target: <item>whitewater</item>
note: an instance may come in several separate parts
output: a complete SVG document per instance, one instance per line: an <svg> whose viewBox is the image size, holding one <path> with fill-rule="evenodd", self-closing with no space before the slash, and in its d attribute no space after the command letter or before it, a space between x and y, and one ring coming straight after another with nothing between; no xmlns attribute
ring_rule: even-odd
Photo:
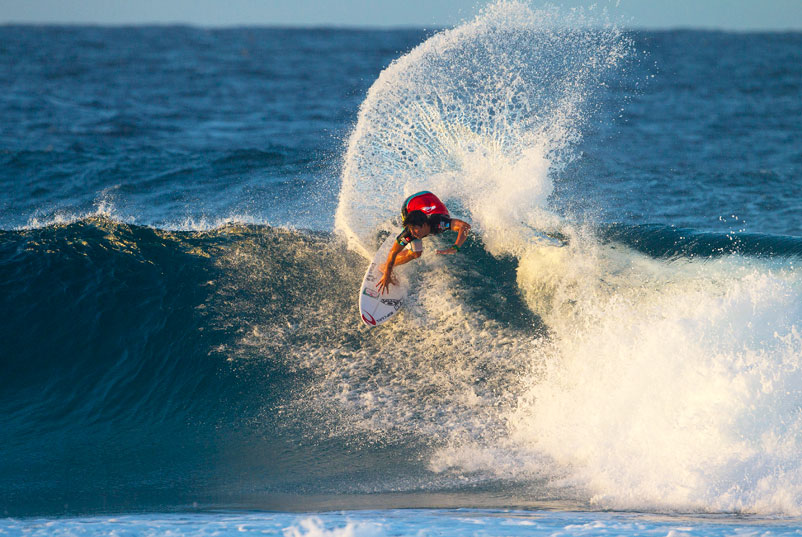
<svg viewBox="0 0 802 537"><path fill-rule="evenodd" d="M493 5L473 22L435 36L386 68L368 93L348 145L336 225L355 250L369 250L369 236L393 215L394 201L424 188L434 190L472 219L487 253L516 258L516 286L526 305L544 324L512 335L484 328L487 323L456 290L464 267L446 272L443 260L428 258L422 265L416 311L402 329L426 334L423 347L411 341L402 351L425 356L425 347L447 349L448 362L469 378L446 378L450 400L471 401L470 415L431 433L447 441L429 463L438 472L467 472L499 479L540 482L576 491L601 509L779 513L800 514L800 350L800 279L795 257L763 260L736 255L680 256L664 259L646 256L629 246L603 241L587 222L568 222L548 204L554 177L563 172L587 120L595 111L595 93L632 53L632 43L613 26L582 31L589 21L553 10L535 11L524 4L503 2ZM485 360L503 362L510 370L506 396L490 396L475 387L475 366ZM543 245L535 230L557 233L568 244L562 249ZM446 416L466 411L449 401ZM448 327L439 334L426 327ZM513 340L499 351L498 341Z"/></svg>
<svg viewBox="0 0 802 537"><path fill-rule="evenodd" d="M3 374L0 385L0 531L11 534L196 534L369 535L796 534L802 512L802 229L797 218L802 165L799 155L800 34L640 33L623 30L605 10L536 9L526 2L498 1L457 27L436 32L323 30L148 28L135 29L5 27L6 95L0 102L10 128L1 136L0 297ZM357 291L368 260L386 233L398 233L400 202L418 190L432 190L474 230L458 257L433 254L452 237L427 237L423 257L403 268L410 281L410 301L391 324L367 330L358 319ZM54 50L27 54L47 42Z"/></svg>

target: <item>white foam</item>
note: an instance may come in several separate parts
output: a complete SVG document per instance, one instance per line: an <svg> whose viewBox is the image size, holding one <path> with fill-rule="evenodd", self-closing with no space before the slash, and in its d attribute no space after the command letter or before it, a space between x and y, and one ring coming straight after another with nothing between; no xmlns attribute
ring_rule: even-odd
<svg viewBox="0 0 802 537"><path fill-rule="evenodd" d="M203 232L215 230L234 225L271 225L262 218L257 218L247 214L231 214L226 216L207 217L205 216L188 216L182 220L178 220L170 223L163 224L159 227L171 231L182 231Z"/></svg>
<svg viewBox="0 0 802 537"><path fill-rule="evenodd" d="M54 226L65 226L86 220L101 219L124 224L137 224L138 218L123 214L115 204L113 199L101 195L93 204L92 208L84 211L63 209L46 216L32 216L24 226L20 226L17 230L26 230L39 229ZM272 223L261 217L256 217L246 213L233 213L227 215L211 217L202 215L196 216L187 216L181 219L153 223L154 227L167 231L180 231L203 232L218 230L229 226L244 225L280 227L284 229L296 229L289 224L279 225Z"/></svg>
<svg viewBox="0 0 802 537"><path fill-rule="evenodd" d="M587 30L588 20L579 9L566 14L554 8L537 10L522 2L501 0L489 6L472 21L436 35L390 65L374 83L360 109L358 122L351 136L343 167L341 195L335 218L336 227L354 249L368 255L376 229L385 226L399 210L403 198L419 190L432 190L453 206L452 212L468 214L486 236L500 238L508 227L537 223L546 200L553 190L550 174L560 170L570 157L569 147L579 139L579 128L590 106L588 98L627 52L627 42L615 28Z"/></svg>
<svg viewBox="0 0 802 537"><path fill-rule="evenodd" d="M284 529L284 537L367 537L382 536L386 534L382 527L382 525L376 522L354 522L348 521L345 526L329 527L324 523L320 517L308 517L301 520L296 524Z"/></svg>
<svg viewBox="0 0 802 537"><path fill-rule="evenodd" d="M458 445L438 452L432 468L464 468L506 478L528 479L552 473L553 485L581 490L595 506L614 509L679 510L802 515L802 335L802 274L780 261L754 260L735 256L711 260L654 260L624 248L603 246L576 237L569 248L534 251L522 259L518 279L533 309L542 314L550 330L550 339L531 353L533 367L518 403L505 417L509 434L493 444Z"/></svg>
<svg viewBox="0 0 802 537"><path fill-rule="evenodd" d="M76 211L65 209L61 209L47 216L34 216L30 217L25 225L18 228L20 230L28 230L54 226L69 225L82 220L93 218L102 218L117 221L125 221L129 223L134 223L136 219L129 217L127 218L121 215L115 204L114 187L110 187L101 192L95 200L91 209L83 211Z"/></svg>

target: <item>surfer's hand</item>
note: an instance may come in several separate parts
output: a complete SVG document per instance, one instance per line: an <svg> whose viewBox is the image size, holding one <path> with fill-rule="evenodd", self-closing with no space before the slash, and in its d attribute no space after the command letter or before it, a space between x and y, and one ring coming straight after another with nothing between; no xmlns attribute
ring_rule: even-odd
<svg viewBox="0 0 802 537"><path fill-rule="evenodd" d="M459 249L452 247L450 248L436 251L437 254L446 255L452 255L457 253Z"/></svg>
<svg viewBox="0 0 802 537"><path fill-rule="evenodd" d="M377 284L377 287L381 295L388 291L388 288L391 283L391 278L385 273L382 277Z"/></svg>
<svg viewBox="0 0 802 537"><path fill-rule="evenodd" d="M388 292L390 284L397 285L397 279L392 275L392 271L388 272L386 270L386 265L380 268L383 273L382 277L377 284L377 288L378 288L381 294Z"/></svg>

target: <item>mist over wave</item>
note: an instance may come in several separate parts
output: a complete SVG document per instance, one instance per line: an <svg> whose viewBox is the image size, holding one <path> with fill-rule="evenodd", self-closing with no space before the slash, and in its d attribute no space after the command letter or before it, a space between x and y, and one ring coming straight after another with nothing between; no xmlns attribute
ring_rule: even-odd
<svg viewBox="0 0 802 537"><path fill-rule="evenodd" d="M571 146L580 139L582 122L598 106L592 98L629 51L629 42L615 26L590 29L591 20L580 10L568 15L554 8L534 10L527 3L502 1L490 5L472 21L435 35L393 63L378 77L360 108L359 119L351 135L342 172L342 186L335 221L337 229L356 250L367 253L372 233L391 219L404 197L421 190L435 190L458 214L465 213L486 240L515 249L527 234L527 225L553 226L553 218L542 210L553 188L551 175L571 159Z"/></svg>

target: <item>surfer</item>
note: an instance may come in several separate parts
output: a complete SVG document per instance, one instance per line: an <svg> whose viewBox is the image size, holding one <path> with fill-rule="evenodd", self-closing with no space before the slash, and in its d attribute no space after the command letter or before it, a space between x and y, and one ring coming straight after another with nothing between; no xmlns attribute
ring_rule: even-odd
<svg viewBox="0 0 802 537"><path fill-rule="evenodd" d="M465 241L471 226L466 222L455 218L451 218L446 207L439 198L430 192L424 191L412 195L405 200L402 206L402 215L404 230L399 234L388 255L382 278L378 282L377 287L382 294L386 292L389 286L394 283L392 276L392 270L394 266L404 264L421 256L423 248L421 239L431 234L438 234L447 230L457 231L457 237L455 243L452 247L435 251L439 254L450 255L457 253Z"/></svg>

